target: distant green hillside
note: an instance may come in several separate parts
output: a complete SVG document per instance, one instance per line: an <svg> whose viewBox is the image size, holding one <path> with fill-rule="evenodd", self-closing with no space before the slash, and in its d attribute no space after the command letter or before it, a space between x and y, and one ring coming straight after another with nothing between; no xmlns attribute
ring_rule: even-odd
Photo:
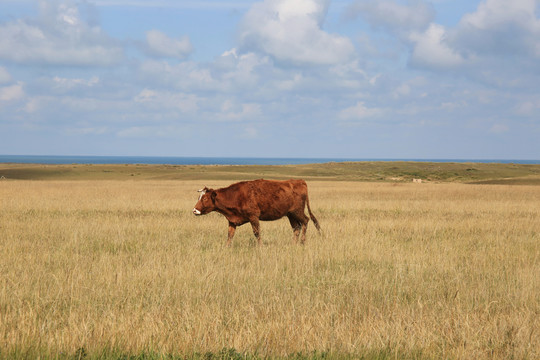
<svg viewBox="0 0 540 360"><path fill-rule="evenodd" d="M85 164L55 165L27 164L0 164L0 179L5 180L13 179L26 180L135 180L139 179L150 180L238 180L260 178L274 179L301 178L308 180L353 181L410 182L415 179L431 182L454 182L488 184L521 184L540 185L540 165L484 163L444 163L422 162L393 162L378 161L374 162L350 162L315 164L270 166L266 165L123 165L89 165Z"/></svg>

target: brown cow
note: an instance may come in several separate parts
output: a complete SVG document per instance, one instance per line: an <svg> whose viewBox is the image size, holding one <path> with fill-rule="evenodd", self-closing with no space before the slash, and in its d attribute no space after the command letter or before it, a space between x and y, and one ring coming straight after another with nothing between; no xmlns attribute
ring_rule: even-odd
<svg viewBox="0 0 540 360"><path fill-rule="evenodd" d="M260 179L256 180L239 182L217 190L206 188L199 190L200 194L199 199L193 210L194 215L204 215L216 210L226 217L229 223L228 238L227 245L230 246L237 226L243 225L248 222L252 224L253 231L259 245L261 244L259 221L272 221L287 216L293 229L296 242L302 229L301 243L305 244L307 226L309 219L304 212L305 205L307 204L309 215L320 233L319 223L311 211L309 203L307 185L304 180L273 181Z"/></svg>

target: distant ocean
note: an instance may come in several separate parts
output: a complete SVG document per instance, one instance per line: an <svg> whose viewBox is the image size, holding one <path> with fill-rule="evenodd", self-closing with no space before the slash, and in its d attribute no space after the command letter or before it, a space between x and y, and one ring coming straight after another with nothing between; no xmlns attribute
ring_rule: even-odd
<svg viewBox="0 0 540 360"><path fill-rule="evenodd" d="M181 165L292 165L318 163L341 162L378 161L403 161L426 162L450 162L463 163L467 162L478 163L504 163L527 164L540 164L540 160L522 160L516 159L512 160L504 159L425 159L386 159L382 158L378 159L372 158L275 158L243 157L170 157L148 156L71 156L39 155L0 155L0 163L25 163L48 164L158 164Z"/></svg>

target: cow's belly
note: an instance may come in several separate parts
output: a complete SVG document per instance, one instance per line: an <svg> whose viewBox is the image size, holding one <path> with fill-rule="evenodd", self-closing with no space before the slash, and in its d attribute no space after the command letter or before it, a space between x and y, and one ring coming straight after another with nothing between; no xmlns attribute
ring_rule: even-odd
<svg viewBox="0 0 540 360"><path fill-rule="evenodd" d="M288 206L280 206L276 207L270 207L265 209L261 209L260 216L259 214L259 219L263 221L270 221L277 220L287 215L289 212L290 207Z"/></svg>
<svg viewBox="0 0 540 360"><path fill-rule="evenodd" d="M266 221L272 221L277 220L286 215L284 214L261 214L261 217L260 215L259 220Z"/></svg>
<svg viewBox="0 0 540 360"><path fill-rule="evenodd" d="M292 197L288 194L284 192L276 192L276 193L263 199L258 199L257 204L258 216L260 220L265 221L271 221L280 219L297 208L304 204L300 199L296 199Z"/></svg>

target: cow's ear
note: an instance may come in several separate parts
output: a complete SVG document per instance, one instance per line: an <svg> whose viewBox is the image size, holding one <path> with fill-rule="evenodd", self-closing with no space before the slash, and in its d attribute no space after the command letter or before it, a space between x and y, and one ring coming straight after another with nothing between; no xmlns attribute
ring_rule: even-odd
<svg viewBox="0 0 540 360"><path fill-rule="evenodd" d="M215 202L215 200L217 196L217 192L213 190L211 192L211 199L214 204Z"/></svg>

